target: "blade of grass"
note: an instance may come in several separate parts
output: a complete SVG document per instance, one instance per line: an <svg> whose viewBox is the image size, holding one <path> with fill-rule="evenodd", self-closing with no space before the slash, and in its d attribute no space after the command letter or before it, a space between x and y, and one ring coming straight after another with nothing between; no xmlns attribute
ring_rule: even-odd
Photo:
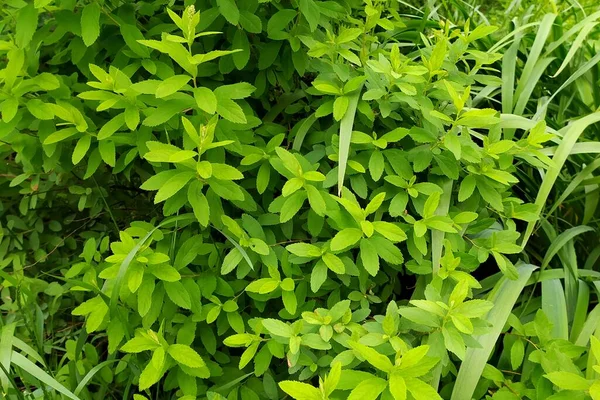
<svg viewBox="0 0 600 400"><path fill-rule="evenodd" d="M18 388L18 386L13 377L10 373L8 369L6 368L0 363L0 371L6 376L7 376L10 381L11 384L15 391L16 395L19 400L25 399L22 392ZM9 391L9 386L0 386L0 389L4 390L7 395ZM7 396L6 396L5 398L11 398Z"/></svg>
<svg viewBox="0 0 600 400"><path fill-rule="evenodd" d="M576 307L571 327L570 338L571 341L574 342L582 331L587 316L590 303L590 291L587 283L581 280L578 280L578 294Z"/></svg>
<svg viewBox="0 0 600 400"><path fill-rule="evenodd" d="M584 214L583 218L582 223L587 224L591 221L594 216L600 199L598 191L597 192L598 187L597 183L592 185L585 185L584 188L585 194L586 192L584 207Z"/></svg>
<svg viewBox="0 0 600 400"><path fill-rule="evenodd" d="M553 163L548 169L544 177L536 198L535 204L542 208L545 204L552 188L572 148L584 130L590 125L596 122L600 121L600 112L596 112L580 119L565 128L563 139L556 151L552 159ZM537 221L528 222L528 224L521 243L521 247L524 248L532 234Z"/></svg>
<svg viewBox="0 0 600 400"><path fill-rule="evenodd" d="M433 275L437 275L439 271L445 233L442 231L436 230L432 230L431 238L432 244L432 253ZM443 192L442 196L440 198L440 202L435 212L436 215L447 215L450 205L452 194L453 180L447 180L441 185Z"/></svg>
<svg viewBox="0 0 600 400"><path fill-rule="evenodd" d="M314 123L317 119L314 113L299 123L300 125L297 131L294 139L293 146L292 145L293 150L300 151L304 140L308 132Z"/></svg>
<svg viewBox="0 0 600 400"><path fill-rule="evenodd" d="M189 213L169 218L165 220L146 234L127 255L121 264L117 276L113 282L106 280L103 287L103 293L111 289L110 306L111 315L117 315L116 311L120 290L127 271L131 263L136 256L138 252L149 238L153 235L155 231L172 223L188 220L191 221L195 221L195 216ZM121 322L125 323L128 321L123 321Z"/></svg>
<svg viewBox="0 0 600 400"><path fill-rule="evenodd" d="M513 102L516 66L517 57L522 35L516 35L513 43L505 53L502 60L502 110L503 114L511 114L513 110Z"/></svg>
<svg viewBox="0 0 600 400"><path fill-rule="evenodd" d="M515 280L510 280L504 277L498 282L490 294L489 300L493 302L494 306L488 314L486 318L492 325L491 329L486 334L478 336L474 338L481 346L480 348L468 348L464 359L460 367L450 400L471 400L476 387L485 366L498 340L500 334L515 304L532 273L538 267L528 264L524 264L516 268L520 277Z"/></svg>
<svg viewBox="0 0 600 400"><path fill-rule="evenodd" d="M285 110L288 106L297 101L307 96L303 90L297 90L296 92L283 94L278 100L277 104L263 117L263 123L273 122L278 115Z"/></svg>
<svg viewBox="0 0 600 400"><path fill-rule="evenodd" d="M582 20L576 24L566 32L557 40L553 42L548 45L546 50L545 57L551 53L564 43L572 36L574 35L590 23L591 23L600 18L600 10L595 12Z"/></svg>
<svg viewBox="0 0 600 400"><path fill-rule="evenodd" d="M74 392L74 395L78 396L88 383L94 376L98 372L103 368L113 363L119 361L123 361L120 359L114 359L112 360L108 360L101 363L93 367L85 376L80 382Z"/></svg>
<svg viewBox="0 0 600 400"><path fill-rule="evenodd" d="M578 235L595 230L592 227L581 225L566 230L560 234L553 240L546 253L542 262L541 267L542 271L547 267L554 256L570 241ZM576 276L577 271L569 271Z"/></svg>
<svg viewBox="0 0 600 400"><path fill-rule="evenodd" d="M44 366L46 365L44 359L30 346L17 337L12 337L12 346L24 352L28 356L37 362Z"/></svg>
<svg viewBox="0 0 600 400"><path fill-rule="evenodd" d="M574 344L578 346L587 346L589 342L591 336L596 330L600 321L600 305L596 305L589 314L586 321Z"/></svg>
<svg viewBox="0 0 600 400"><path fill-rule="evenodd" d="M557 279L542 281L542 309L546 315L553 324L552 333L553 338L568 340L568 320L565 296L561 282Z"/></svg>
<svg viewBox="0 0 600 400"><path fill-rule="evenodd" d="M523 75L521 78L515 94L517 100L513 112L518 115L523 114L532 94L542 75L548 66L554 59L549 57L540 59L535 65L531 73L527 76L526 80L523 84Z"/></svg>
<svg viewBox="0 0 600 400"><path fill-rule="evenodd" d="M584 74L592 68L596 66L600 61L600 51L596 55L575 71L545 102L542 106L539 107L534 119L540 118L538 117L543 114L548 106L555 97L565 88L574 82L578 79Z"/></svg>
<svg viewBox="0 0 600 400"><path fill-rule="evenodd" d="M13 322L2 327L0 335L0 364L7 370L10 368L13 342L14 331L17 324ZM0 386L3 388L8 388L9 376L2 372L0 375Z"/></svg>
<svg viewBox="0 0 600 400"><path fill-rule="evenodd" d="M12 364L22 369L33 376L42 383L45 384L58 392L73 400L79 400L79 397L66 388L47 373L18 352L13 351L12 356Z"/></svg>
<svg viewBox="0 0 600 400"><path fill-rule="evenodd" d="M561 65L557 71L552 77L553 79L560 74L564 70L581 46L583 42L587 37L592 29L598 24L598 22L594 22L585 25L581 30L577 36L574 42L570 44L570 48Z"/></svg>
<svg viewBox="0 0 600 400"><path fill-rule="evenodd" d="M596 154L600 153L600 142L595 141L593 142L584 142L576 143L570 151L569 155L584 154ZM539 150L544 154L550 156L554 154L557 148L556 146L554 147L549 147Z"/></svg>
<svg viewBox="0 0 600 400"><path fill-rule="evenodd" d="M358 103L362 89L362 85L355 93L350 96L349 104L346 112L344 116L340 121L339 142L338 178L338 196L341 196L344 180L345 172L349 155L350 146L350 142L352 134L355 115Z"/></svg>
<svg viewBox="0 0 600 400"><path fill-rule="evenodd" d="M518 81L514 96L517 100L518 103L526 87L537 84L537 80L532 79L534 72L540 77L539 67L544 63L540 64L540 56L550 33L553 23L556 17L554 14L546 14L543 18L538 29L536 37L527 57L527 60ZM522 114L518 112L515 114ZM548 57L545 58L547 61Z"/></svg>
<svg viewBox="0 0 600 400"><path fill-rule="evenodd" d="M583 181L590 174L600 166L600 158L595 160L590 164L588 165L572 179L568 186L563 190L561 195L554 204L547 214L550 215L554 213L554 212L564 201Z"/></svg>

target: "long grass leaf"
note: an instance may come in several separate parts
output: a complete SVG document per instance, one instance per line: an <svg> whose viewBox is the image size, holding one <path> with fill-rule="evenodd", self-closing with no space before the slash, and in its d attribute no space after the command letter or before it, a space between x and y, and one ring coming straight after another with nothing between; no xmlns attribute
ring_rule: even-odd
<svg viewBox="0 0 600 400"><path fill-rule="evenodd" d="M300 125L297 131L294 139L293 146L292 145L293 150L300 151L304 140L309 130L317 119L314 113L308 117L300 122L299 123Z"/></svg>
<svg viewBox="0 0 600 400"><path fill-rule="evenodd" d="M519 82L515 91L515 98L519 99L526 86L537 83L537 79L535 82L531 82L534 73L538 66L538 62L540 61L540 56L550 33L553 23L556 17L554 14L546 14L542 20L538 29L536 37L528 55L526 63L519 78Z"/></svg>
<svg viewBox="0 0 600 400"><path fill-rule="evenodd" d="M340 121L339 142L338 178L338 195L341 196L342 190L344 183L345 172L349 155L350 147L350 143L357 106L362 90L362 85L355 93L350 96L349 104L346 112L344 116Z"/></svg>
<svg viewBox="0 0 600 400"><path fill-rule="evenodd" d="M551 215L569 196L593 171L600 167L600 158L595 160L584 168L574 177L566 188L562 191L561 196L557 200L552 207L548 212L548 215Z"/></svg>
<svg viewBox="0 0 600 400"><path fill-rule="evenodd" d="M565 88L574 82L596 65L600 62L600 51L597 54L584 64L580 67L556 90L553 93L544 103L543 105L539 107L534 119L538 119L542 115L544 114L546 109L553 99Z"/></svg>
<svg viewBox="0 0 600 400"><path fill-rule="evenodd" d="M600 18L600 11L596 11L596 12L585 18L576 24L565 33L557 40L551 43L547 46L545 56L549 55L561 45L578 32L590 23Z"/></svg>
<svg viewBox="0 0 600 400"><path fill-rule="evenodd" d="M99 371L106 366L118 361L123 361L119 359L114 359L112 360L108 360L101 363L93 367L85 376L80 382L73 393L78 396L88 383L95 375Z"/></svg>
<svg viewBox="0 0 600 400"><path fill-rule="evenodd" d="M541 58L535 65L531 73L527 76L526 80L523 84L523 78L522 76L517 89L521 89L515 93L517 100L513 112L518 115L523 114L528 102L529 102L532 93L549 64L555 59L553 58Z"/></svg>
<svg viewBox="0 0 600 400"><path fill-rule="evenodd" d="M542 281L542 309L553 325L552 332L552 337L560 339L568 340L568 319L566 303L563 287L559 279L557 279Z"/></svg>
<svg viewBox="0 0 600 400"><path fill-rule="evenodd" d="M500 334L515 304L532 273L538 267L528 264L523 264L517 268L519 278L515 280L510 280L504 277L497 283L492 292L489 298L495 305L485 318L493 325L488 333L473 338L482 346L479 348L468 348L466 355L460 367L450 400L471 400L476 387L485 366L498 340Z"/></svg>
<svg viewBox="0 0 600 400"><path fill-rule="evenodd" d="M586 346L589 342L591 336L596 330L600 322L600 305L596 305L589 314L586 321L577 338L574 343L578 346Z"/></svg>
<svg viewBox="0 0 600 400"><path fill-rule="evenodd" d="M598 23L594 22L595 23L590 23L584 26L582 30L579 33L575 41L571 43L570 48L561 65L555 74L552 76L553 78L557 76L564 70L581 46L584 40L586 39L590 32Z"/></svg>
<svg viewBox="0 0 600 400"><path fill-rule="evenodd" d="M138 252L149 238L153 235L155 231L172 223L176 223L180 221L194 221L196 217L192 214L185 214L173 217L172 217L165 220L146 234L127 255L121 264L116 278L113 283L108 280L105 283L103 287L103 293L111 289L110 306L111 314L115 314L116 307L118 302L119 295L123 280L131 263L136 256Z"/></svg>
<svg viewBox="0 0 600 400"><path fill-rule="evenodd" d="M569 155L584 154L596 154L600 153L600 142L595 141L593 142L584 142L576 143L572 148ZM539 151L546 155L551 156L555 153L557 148L556 146L552 147L547 147Z"/></svg>
<svg viewBox="0 0 600 400"><path fill-rule="evenodd" d="M535 204L542 208L545 204L552 188L571 150L584 130L590 125L596 122L600 121L600 112L595 112L574 122L565 128L562 142L558 147L552 159L554 163L549 168L542 182L536 198ZM533 232L536 222L536 220L528 223L521 245L524 248Z"/></svg>
<svg viewBox="0 0 600 400"><path fill-rule="evenodd" d="M39 367L18 352L13 351L12 356L12 364L22 369L33 376L42 383L45 384L58 392L73 400L79 400L78 396L77 396L61 384Z"/></svg>
<svg viewBox="0 0 600 400"><path fill-rule="evenodd" d="M551 244L548 248L541 265L541 270L543 270L547 267L554 256L570 241L577 236L584 233L595 230L593 228L584 225L580 225L566 230L553 239ZM570 272L575 273L575 270Z"/></svg>
<svg viewBox="0 0 600 400"><path fill-rule="evenodd" d="M502 62L502 110L503 114L510 114L513 110L513 105L516 64L518 51L521 39L521 35L516 35L513 43L506 52L503 57Z"/></svg>
<svg viewBox="0 0 600 400"><path fill-rule="evenodd" d="M17 323L10 323L3 326L0 335L0 364L7 370L10 368L11 360L14 331ZM0 372L0 386L3 388L8 388L9 377L3 372Z"/></svg>
<svg viewBox="0 0 600 400"><path fill-rule="evenodd" d="M440 268L440 262L445 234L443 231L433 230L431 236L432 248L431 250L432 254L433 274L436 275ZM443 194L440 198L440 202L435 212L436 215L447 215L451 203L453 182L452 180L446 180L441 186L443 190Z"/></svg>
<svg viewBox="0 0 600 400"><path fill-rule="evenodd" d="M582 331L587 316L590 303L590 292L589 287L586 282L582 280L578 280L578 293L576 307L573 320L571 325L570 338L571 341L574 342Z"/></svg>

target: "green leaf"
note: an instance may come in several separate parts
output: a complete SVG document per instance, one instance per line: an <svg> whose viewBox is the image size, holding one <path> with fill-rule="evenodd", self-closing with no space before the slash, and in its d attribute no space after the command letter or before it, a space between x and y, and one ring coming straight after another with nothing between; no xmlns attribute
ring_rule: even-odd
<svg viewBox="0 0 600 400"><path fill-rule="evenodd" d="M104 140L110 137L120 129L125 123L125 117L124 113L121 113L111 119L111 120L104 124L98 133L97 139L100 141Z"/></svg>
<svg viewBox="0 0 600 400"><path fill-rule="evenodd" d="M360 256L363 266L366 270L371 276L376 276L379 270L379 258L375 246L367 239L364 238L360 240Z"/></svg>
<svg viewBox="0 0 600 400"><path fill-rule="evenodd" d="M237 25L239 21L240 16L240 12L236 4L235 0L217 0L217 5L220 13L229 23L233 25Z"/></svg>
<svg viewBox="0 0 600 400"><path fill-rule="evenodd" d="M29 3L24 7L20 9L16 18L16 27L15 42L18 47L22 49L26 48L31 41L35 32L38 27L38 10L35 8L33 3Z"/></svg>
<svg viewBox="0 0 600 400"><path fill-rule="evenodd" d="M283 204L282 209L280 213L280 222L284 223L288 221L294 217L299 211L303 205L305 200L307 197L306 193L302 191L299 191L288 197Z"/></svg>
<svg viewBox="0 0 600 400"><path fill-rule="evenodd" d="M262 319L262 324L267 331L273 335L282 337L289 338L293 336L293 331L291 326L281 321L274 319Z"/></svg>
<svg viewBox="0 0 600 400"><path fill-rule="evenodd" d="M314 0L300 0L299 5L301 12L308 22L310 27L311 32L315 31L318 26L319 21L320 17L320 10L318 6Z"/></svg>
<svg viewBox="0 0 600 400"><path fill-rule="evenodd" d="M202 110L210 114L214 114L217 109L217 99L213 92L209 89L204 87L194 88L193 91L194 97L196 101L197 106Z"/></svg>
<svg viewBox="0 0 600 400"><path fill-rule="evenodd" d="M181 171L172 176L158 191L155 197L154 203L156 204L166 200L173 196L180 190L191 180L195 177L195 173L188 171Z"/></svg>
<svg viewBox="0 0 600 400"><path fill-rule="evenodd" d="M101 9L98 3L92 2L84 7L81 14L81 32L83 41L86 46L89 47L96 41L100 33L100 27L99 22Z"/></svg>
<svg viewBox="0 0 600 400"><path fill-rule="evenodd" d="M170 282L165 281L163 284L167 294L170 300L178 306L188 310L192 308L192 301L189 294L183 285L180 281Z"/></svg>
<svg viewBox="0 0 600 400"><path fill-rule="evenodd" d="M300 382L292 381L279 381L279 387L292 398L298 400L322 400L321 392L316 388L308 384Z"/></svg>
<svg viewBox="0 0 600 400"><path fill-rule="evenodd" d="M389 384L389 389L394 399L395 400L406 400L407 396L407 390L406 383L404 379L400 374L392 372L390 375Z"/></svg>
<svg viewBox="0 0 600 400"><path fill-rule="evenodd" d="M162 81L158 86L154 95L158 98L163 98L175 93L182 89L189 81L192 77L185 75L175 75Z"/></svg>
<svg viewBox="0 0 600 400"><path fill-rule="evenodd" d="M376 400L383 391L384 391L387 386L387 382L383 379L379 378L371 378L362 381L351 391L346 400Z"/></svg>
<svg viewBox="0 0 600 400"><path fill-rule="evenodd" d="M179 344L173 344L168 347L167 351L169 355L179 363L187 366L191 368L199 368L204 366L206 364L204 362L198 353L187 345Z"/></svg>
<svg viewBox="0 0 600 400"><path fill-rule="evenodd" d="M209 222L210 211L210 207L208 202L205 196L202 192L202 186L199 181L195 181L189 185L188 190L188 200L193 210L194 214L201 225L206 227Z"/></svg>
<svg viewBox="0 0 600 400"><path fill-rule="evenodd" d="M394 224L389 222L379 221L374 221L373 224L374 230L383 236L387 239L393 242L398 242L406 240L407 236L405 232L398 226Z"/></svg>
<svg viewBox="0 0 600 400"><path fill-rule="evenodd" d="M592 383L580 376L574 373L563 371L554 371L556 372L551 372L545 375L543 375L555 385L561 389L566 390L571 390L584 391L588 390Z"/></svg>
<svg viewBox="0 0 600 400"><path fill-rule="evenodd" d="M332 251L340 251L344 249L354 245L362 238L363 234L361 230L356 228L346 228L336 234L333 238L331 242L330 247Z"/></svg>
<svg viewBox="0 0 600 400"><path fill-rule="evenodd" d="M393 365L389 359L389 358L381 354L374 349L357 342L349 341L348 345L354 350L363 358L373 366L378 369L384 372L389 373L393 369Z"/></svg>

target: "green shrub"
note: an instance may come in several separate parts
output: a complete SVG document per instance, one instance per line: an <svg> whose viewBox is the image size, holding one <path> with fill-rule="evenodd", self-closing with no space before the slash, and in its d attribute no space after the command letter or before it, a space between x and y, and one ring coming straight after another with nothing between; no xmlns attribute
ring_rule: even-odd
<svg viewBox="0 0 600 400"><path fill-rule="evenodd" d="M587 395L597 398L600 384L593 380L596 361L585 351L592 335L592 349L600 360L592 317L569 334L560 311L522 295L526 286L542 280L542 292L559 300L563 294L559 276L534 275L534 266L517 260L538 219L544 200L512 189L526 168L559 174L558 155L599 117L596 113L560 130L563 142L552 161L544 144L559 137L541 118L524 118L532 91L516 88L524 100L500 115L496 92L506 81L498 70L502 46L492 46L495 27L411 19L402 15L398 4L384 1L256 1L140 2L44 0L28 3L16 0L1 10L0 137L3 156L0 270L3 305L0 357L2 390L7 397L82 398L282 399L403 399L540 398ZM505 351L494 352L502 334Z"/></svg>

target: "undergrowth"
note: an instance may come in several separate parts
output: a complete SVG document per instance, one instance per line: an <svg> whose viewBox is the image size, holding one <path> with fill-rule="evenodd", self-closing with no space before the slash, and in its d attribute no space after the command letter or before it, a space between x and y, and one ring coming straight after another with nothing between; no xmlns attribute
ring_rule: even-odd
<svg viewBox="0 0 600 400"><path fill-rule="evenodd" d="M598 218L600 150L599 7L591 2L427 2L335 0L237 1L233 0L163 1L4 0L0 9L0 185L0 292L1 298L0 385L4 398L17 399L324 399L600 399L600 335Z"/></svg>

